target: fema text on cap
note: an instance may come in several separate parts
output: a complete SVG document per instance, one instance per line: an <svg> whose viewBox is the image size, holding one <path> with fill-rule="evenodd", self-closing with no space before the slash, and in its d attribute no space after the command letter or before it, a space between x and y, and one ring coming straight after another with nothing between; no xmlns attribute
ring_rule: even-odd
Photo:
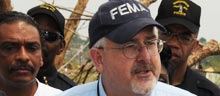
<svg viewBox="0 0 220 96"><path fill-rule="evenodd" d="M112 20L115 20L116 19L115 15L119 14L119 16L128 15L129 14L138 12L143 11L149 12L145 7L140 4L136 5L134 2L132 5L128 3L124 4L123 4L112 9L110 11L111 16Z"/></svg>

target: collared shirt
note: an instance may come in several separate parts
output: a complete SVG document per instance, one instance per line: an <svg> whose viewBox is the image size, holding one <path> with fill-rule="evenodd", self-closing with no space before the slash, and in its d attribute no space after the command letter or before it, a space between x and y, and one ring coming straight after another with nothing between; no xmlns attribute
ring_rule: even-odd
<svg viewBox="0 0 220 96"><path fill-rule="evenodd" d="M38 84L38 86L37 91L36 91L34 96L55 96L63 91L59 90L61 89L57 89L50 86L44 84L40 82L36 79L36 80Z"/></svg>
<svg viewBox="0 0 220 96"><path fill-rule="evenodd" d="M99 93L99 96L106 96L106 94L104 90L102 82L100 82L101 80L101 78L98 79L100 80L92 82L81 85L79 85L67 90L62 93L56 96L98 96ZM151 96L197 96L185 90L169 85L161 82L157 82L157 84L155 88L153 90ZM98 87L97 85L98 83Z"/></svg>

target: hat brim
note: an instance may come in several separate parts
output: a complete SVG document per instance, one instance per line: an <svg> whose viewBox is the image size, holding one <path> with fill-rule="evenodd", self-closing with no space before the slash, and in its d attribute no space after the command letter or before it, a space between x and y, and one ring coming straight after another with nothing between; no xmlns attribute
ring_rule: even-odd
<svg viewBox="0 0 220 96"><path fill-rule="evenodd" d="M40 8L42 9L36 8L29 10L27 14L33 17L40 14L44 14L47 15L55 20L59 26L59 22L60 22L57 16L52 12L46 9ZM60 32L63 37L64 35L64 33L60 25L59 27L59 31L62 31Z"/></svg>
<svg viewBox="0 0 220 96"><path fill-rule="evenodd" d="M192 33L198 33L199 29L199 27L192 23L187 20L179 18L173 17L171 17L169 18L157 20L158 22L164 26L166 26L172 24L180 24L184 26L189 29Z"/></svg>
<svg viewBox="0 0 220 96"><path fill-rule="evenodd" d="M161 31L166 32L166 29L161 25L157 22L150 18L137 18L139 19L135 19L127 23L120 26L105 36L106 37L114 42L118 43L120 44L125 43L132 39L140 30L148 26L157 26Z"/></svg>

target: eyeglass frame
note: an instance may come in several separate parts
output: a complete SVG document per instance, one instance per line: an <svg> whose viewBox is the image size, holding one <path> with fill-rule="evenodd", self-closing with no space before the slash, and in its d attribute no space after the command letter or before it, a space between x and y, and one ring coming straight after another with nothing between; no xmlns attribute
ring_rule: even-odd
<svg viewBox="0 0 220 96"><path fill-rule="evenodd" d="M167 41L172 40L175 36L178 40L179 41L183 44L187 45L191 43L193 43L191 42L197 39L194 37L193 38L193 34L188 32L181 33L179 34L174 32L166 31L168 32L159 33L159 38L165 41ZM190 35L189 39L190 37L190 40L186 41L186 39L185 40L184 42L183 38L180 38L182 35L182 37L186 34L189 34ZM170 36L162 37L162 35L163 35L165 34ZM189 37L186 37L184 38L188 38Z"/></svg>
<svg viewBox="0 0 220 96"><path fill-rule="evenodd" d="M137 47L136 52L139 52L135 54L137 55L132 56L134 57L129 57L129 55L127 56L125 52L129 52L130 51L125 51L124 52L125 48L129 48L125 46L127 46L130 42L123 44L122 47L111 48L107 47L99 46L101 47L97 47L95 48L102 49L111 49L122 50L123 54L126 58L131 59L135 58L139 55L141 51L140 50L141 48L146 47L148 52L149 52L150 55L153 55L151 54L150 54L148 46L150 44L148 44L149 42L154 40L157 41L157 47L156 48L158 49L158 53L160 53L162 51L163 47L163 44L166 42L160 39L154 39L150 40L146 40L148 43L146 43L147 45L143 46L139 46L141 45L137 43L133 43L138 45L138 49ZM162 44L162 45L158 45L158 44ZM152 54L154 55L156 55L156 54Z"/></svg>
<svg viewBox="0 0 220 96"><path fill-rule="evenodd" d="M60 39L63 40L64 38L59 32L55 32L44 30L40 30L40 34L41 38L42 38L46 41L50 42L54 42ZM47 34L50 33L58 35L59 36L55 39L57 40L51 41L45 39L45 34Z"/></svg>

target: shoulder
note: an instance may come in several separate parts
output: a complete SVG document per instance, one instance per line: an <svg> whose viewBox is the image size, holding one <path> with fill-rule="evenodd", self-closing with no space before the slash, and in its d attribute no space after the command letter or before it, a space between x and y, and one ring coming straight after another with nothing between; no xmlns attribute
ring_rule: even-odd
<svg viewBox="0 0 220 96"><path fill-rule="evenodd" d="M75 86L77 84L75 83L69 78L65 75L59 72L57 74L58 78L72 86Z"/></svg>
<svg viewBox="0 0 220 96"><path fill-rule="evenodd" d="M189 77L195 78L196 82L195 82L197 87L204 90L208 90L213 93L219 92L220 90L217 86L205 77L194 71L190 69L189 68L189 72L190 74L188 75L192 75Z"/></svg>
<svg viewBox="0 0 220 96"><path fill-rule="evenodd" d="M54 88L50 86L44 84L38 81L38 86L37 90L35 94L35 96L46 96L44 95L49 96L54 96L62 92L61 90Z"/></svg>
<svg viewBox="0 0 220 96"><path fill-rule="evenodd" d="M59 96L96 96L97 94L97 81L93 81L95 82L92 82L76 86L69 89L58 95Z"/></svg>
<svg viewBox="0 0 220 96"><path fill-rule="evenodd" d="M154 94L151 96L197 96L185 90L175 87L171 85L166 84L161 82L158 82L155 88L156 89L154 89L152 94Z"/></svg>

